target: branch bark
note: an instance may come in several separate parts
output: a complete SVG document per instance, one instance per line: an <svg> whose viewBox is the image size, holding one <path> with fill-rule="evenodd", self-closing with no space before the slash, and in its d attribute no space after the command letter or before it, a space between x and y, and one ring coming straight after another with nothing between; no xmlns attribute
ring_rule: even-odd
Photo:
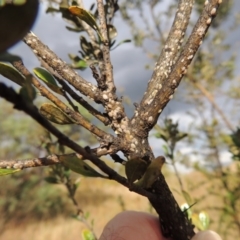
<svg viewBox="0 0 240 240"><path fill-rule="evenodd" d="M69 86L67 82L63 81L65 80L60 77L52 68L48 66L46 62L40 61L42 62L42 66L48 70L56 79L65 91L76 101L83 107L91 114L99 120L106 126L110 124L110 121L108 117L103 115L102 113L97 110L92 106L85 100L80 96Z"/></svg>
<svg viewBox="0 0 240 240"><path fill-rule="evenodd" d="M53 52L37 38L38 37L31 32L24 37L24 41L33 51L37 56L37 57L41 59L45 62L58 73L61 77L67 81L73 86L75 87L75 89L82 93L82 94L91 98L97 103L99 103L103 102L103 100L102 96L98 90L97 87L92 84L88 82L80 76L63 61Z"/></svg>
<svg viewBox="0 0 240 240"><path fill-rule="evenodd" d="M109 138L113 138L111 136L92 124L80 114L72 110L64 103L53 94L30 73L26 68L21 60L19 60L13 62L13 66L20 72L25 76L30 76L33 84L40 92L41 94L47 98L63 111L65 113L76 122L76 124L83 126L85 128L97 136L103 139Z"/></svg>
<svg viewBox="0 0 240 240"><path fill-rule="evenodd" d="M173 95L177 88L188 67L202 42L203 39L212 21L216 14L219 5L222 1L218 0L206 1L205 4L204 9L180 55L176 61L177 52L180 48L183 41L183 37L186 30L187 24L191 11L192 5L192 1L181 0L179 5L171 31L157 63L156 64L154 71L146 92L139 106L139 110L136 111L131 121L131 123L136 125L135 132L137 134L146 135L150 129L152 129L162 111L167 104L173 97Z"/></svg>
<svg viewBox="0 0 240 240"><path fill-rule="evenodd" d="M11 169L22 169L35 167L48 166L55 165L61 163L56 155L53 154L46 157L41 158L37 158L25 160L0 160L0 168Z"/></svg>

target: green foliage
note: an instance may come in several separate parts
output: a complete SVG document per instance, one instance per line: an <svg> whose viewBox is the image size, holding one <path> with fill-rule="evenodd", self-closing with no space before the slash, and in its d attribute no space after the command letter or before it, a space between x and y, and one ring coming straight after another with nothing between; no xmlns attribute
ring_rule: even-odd
<svg viewBox="0 0 240 240"><path fill-rule="evenodd" d="M204 213L203 211L198 214L193 214L192 217L193 224L201 231L207 230L209 228L210 220L209 216L205 211Z"/></svg>
<svg viewBox="0 0 240 240"><path fill-rule="evenodd" d="M72 61L71 67L76 68L74 69L85 70L88 66L87 60L86 62L85 60L80 58L79 56L71 54L68 55L69 57Z"/></svg>
<svg viewBox="0 0 240 240"><path fill-rule="evenodd" d="M163 148L166 156L170 158L171 159L173 159L173 152L177 143L188 136L188 134L183 132L180 132L178 127L178 123L173 123L173 122L170 118L166 118L164 121L164 125L165 126L161 127L158 125L155 126L156 133L153 135L157 138L160 138L165 141L167 145L164 145Z"/></svg>
<svg viewBox="0 0 240 240"><path fill-rule="evenodd" d="M106 177L99 173L85 162L80 155L73 153L75 154L67 155L63 155L59 156L59 160L63 163L63 165L67 167L73 171L80 174L84 176L91 177L97 177L106 178Z"/></svg>
<svg viewBox="0 0 240 240"><path fill-rule="evenodd" d="M73 124L74 122L73 120L64 113L58 108L54 105L49 103L46 103L42 104L39 110L39 111L44 117L50 121L55 123L64 125L67 124Z"/></svg>
<svg viewBox="0 0 240 240"><path fill-rule="evenodd" d="M98 34L101 40L102 41L103 41L103 37L102 37L98 26L94 17L91 13L92 12L89 12L82 8L75 6L71 6L70 8L69 6L69 11L73 14L79 17L81 20L85 22L95 30Z"/></svg>
<svg viewBox="0 0 240 240"><path fill-rule="evenodd" d="M6 0L1 0L0 3L0 7L1 7L7 4L11 4L16 5L16 6L25 4L27 1L28 0L14 0L10 2Z"/></svg>
<svg viewBox="0 0 240 240"><path fill-rule="evenodd" d="M197 213L192 210L192 206L196 204L197 203L195 203L190 206L186 203L180 206L182 210L187 216L195 227L196 228L200 231L208 230L210 222L210 218L208 214L206 212L202 211L199 213Z"/></svg>
<svg viewBox="0 0 240 240"><path fill-rule="evenodd" d="M81 50L79 52L81 56L80 56L75 53L74 54L70 53L68 55L71 61L71 67L76 69L83 70L90 66L99 64L102 60L101 45L103 41L98 25L97 21L98 15L98 11L93 3L88 11L78 6L78 2L69 0L71 1L63 1L59 4L53 4L49 0L49 6L46 12L49 13L61 13L63 18L67 20L71 26L65 27L69 30L77 33L86 31L84 27L83 22L89 25L97 33L97 37L93 34L94 39L88 39L82 35L80 37L80 46ZM120 41L118 44L115 39L117 35L117 31L116 27L112 24L112 20L114 16L119 9L117 2L111 1L106 1L104 7L106 15L107 24L108 38L110 45L111 50L113 50L125 43L131 42L131 40L127 39Z"/></svg>
<svg viewBox="0 0 240 240"><path fill-rule="evenodd" d="M11 62L22 60L20 56L12 54L11 54L8 52L2 52L4 53L0 53L0 61L5 62L6 62L13 63ZM11 78L10 79L11 81Z"/></svg>
<svg viewBox="0 0 240 240"><path fill-rule="evenodd" d="M67 197L64 197L64 193L61 188L57 188L51 185L45 184L41 184L42 181L41 176L42 169L37 169L39 170L22 171L13 175L2 177L0 179L0 184L5 187L0 188L0 193L1 197L0 204L1 221L6 223L11 220L14 221L18 221L18 219L23 219L27 216L37 221L39 219L46 219L53 218L60 214L67 216L71 210L71 206Z"/></svg>
<svg viewBox="0 0 240 240"><path fill-rule="evenodd" d="M96 239L92 232L86 229L82 230L82 234L81 232L82 238L84 240L96 240Z"/></svg>
<svg viewBox="0 0 240 240"><path fill-rule="evenodd" d="M127 178L130 184L141 178L145 172L148 166L146 162L146 161L139 159L131 159L127 161L125 165L125 171Z"/></svg>
<svg viewBox="0 0 240 240"><path fill-rule="evenodd" d="M44 134L44 130L34 121L23 113L14 110L12 104L8 103L0 98L0 103L1 107L0 112L0 120L1 124L0 133L0 146L1 156L7 159L22 158L20 159L28 158L37 154L39 150L38 148L41 144L41 138ZM25 133L28 132L28 134ZM14 151L11 150L14 149Z"/></svg>
<svg viewBox="0 0 240 240"><path fill-rule="evenodd" d="M41 80L46 83L47 86L53 91L61 95L63 95L63 93L60 87L58 87L57 83L53 76L46 70L43 68L37 67L33 69L34 74Z"/></svg>
<svg viewBox="0 0 240 240"><path fill-rule="evenodd" d="M175 173L178 180L181 191L183 197L189 205L196 202L196 207L198 206L198 202L211 196L216 198L221 206L216 207L206 204L203 211L201 210L198 214L196 209L188 215L195 226L200 230L205 230L209 228L212 221L213 223L212 211L217 209L220 218L218 232L226 235L231 229L222 226L228 226L229 222L233 222L232 229L236 229L238 225L238 221L235 217L239 209L240 203L240 190L239 188L240 182L238 177L240 173L240 166L236 165L232 170L229 168L224 168L219 157L219 152L218 148L227 147L230 149L233 154L233 158L237 160L238 158L239 144L238 146L239 138L239 128L229 136L221 133L220 122L213 118L212 121L203 121L203 125L199 129L201 133L205 133L204 145L203 149L209 149L208 157L203 162L197 161L193 166L196 170L202 173L204 177L200 185L204 185L208 184L209 188L209 191L203 195L199 195L195 200L191 196L191 190L199 188L199 185L192 181L190 190L186 191L181 180L181 176L176 167L176 163L180 163L179 159L179 155L176 154L176 144L188 135L179 131L177 123L173 123L171 119L166 119L163 126L157 125L155 136L162 139L167 144L162 146L166 156L168 156L174 168ZM216 160L218 164L214 169L213 165ZM211 170L207 169L205 166L212 166ZM211 214L206 213L206 211L211 211ZM207 165L203 166L205 161Z"/></svg>
<svg viewBox="0 0 240 240"><path fill-rule="evenodd" d="M34 102L33 101L36 97L36 91L34 87L32 86L31 81L31 77L30 75L26 77L25 82L20 90L20 94L26 101L30 103L30 102Z"/></svg>
<svg viewBox="0 0 240 240"><path fill-rule="evenodd" d="M236 128L238 129L230 135L230 136L232 140L232 144L230 146L230 150L233 155L233 159L239 161L240 161L240 128Z"/></svg>
<svg viewBox="0 0 240 240"><path fill-rule="evenodd" d="M161 172L162 167L165 162L165 158L163 156L159 156L151 161L151 162L148 166L143 176L137 183L137 185L138 185L146 189L147 189L151 188L154 183L158 179Z"/></svg>
<svg viewBox="0 0 240 240"><path fill-rule="evenodd" d="M1 62L0 63L0 74L8 79L21 86L25 83L25 77L20 73L15 68L9 64Z"/></svg>
<svg viewBox="0 0 240 240"><path fill-rule="evenodd" d="M1 169L0 167L0 176L2 176L12 174L17 172L21 170L19 169Z"/></svg>

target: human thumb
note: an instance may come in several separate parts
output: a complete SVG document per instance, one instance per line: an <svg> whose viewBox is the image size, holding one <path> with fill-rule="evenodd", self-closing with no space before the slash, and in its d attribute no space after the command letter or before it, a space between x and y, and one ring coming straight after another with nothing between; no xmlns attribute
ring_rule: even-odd
<svg viewBox="0 0 240 240"><path fill-rule="evenodd" d="M209 230L205 231L202 231L197 233L191 240L222 240L222 239L216 232Z"/></svg>

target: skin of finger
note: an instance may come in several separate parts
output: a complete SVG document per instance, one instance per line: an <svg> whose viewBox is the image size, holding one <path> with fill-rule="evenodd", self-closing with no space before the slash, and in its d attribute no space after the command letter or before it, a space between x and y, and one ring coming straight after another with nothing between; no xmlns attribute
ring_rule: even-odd
<svg viewBox="0 0 240 240"><path fill-rule="evenodd" d="M209 230L205 231L199 232L191 239L194 240L222 240L222 239L216 232Z"/></svg>
<svg viewBox="0 0 240 240"><path fill-rule="evenodd" d="M135 239L142 240L169 240L163 236L161 232L158 218L150 214L142 212L130 211L125 211L117 215L111 220L108 223L105 227L101 235L99 240L131 240Z"/></svg>

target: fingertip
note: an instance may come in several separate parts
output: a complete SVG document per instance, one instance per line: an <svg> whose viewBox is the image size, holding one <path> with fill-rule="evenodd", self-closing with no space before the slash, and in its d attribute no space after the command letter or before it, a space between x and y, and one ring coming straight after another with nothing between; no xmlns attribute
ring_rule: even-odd
<svg viewBox="0 0 240 240"><path fill-rule="evenodd" d="M216 232L209 230L205 231L202 231L197 233L192 239L193 240L222 240L222 239Z"/></svg>

